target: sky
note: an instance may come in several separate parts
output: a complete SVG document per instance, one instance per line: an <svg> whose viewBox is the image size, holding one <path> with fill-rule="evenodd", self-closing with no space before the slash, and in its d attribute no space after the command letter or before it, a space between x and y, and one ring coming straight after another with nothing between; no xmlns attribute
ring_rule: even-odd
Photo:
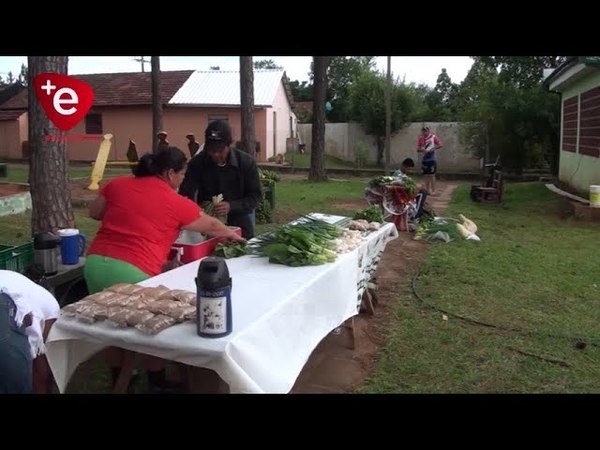
<svg viewBox="0 0 600 450"><path fill-rule="evenodd" d="M454 83L460 83L466 76L472 64L472 59L467 56L447 56L441 57L419 56L391 56L391 68L394 78L404 79L408 83L426 84L434 87L442 68L446 68L448 74ZM74 56L69 58L69 75L97 73L132 72L141 71L141 62L135 61L138 56ZM219 66L221 70L239 70L239 57L234 56L218 57L212 56L208 57L196 56L187 57L177 56L160 57L161 70L209 70L211 66ZM253 56L254 61L270 59L285 69L288 76L291 80L308 81L312 56ZM19 73L22 64L27 64L27 56L0 56L0 74L5 80L8 72L12 71L15 76ZM376 57L378 69L387 73L387 56ZM150 63L144 65L146 71L150 71ZM144 57L149 61L150 57Z"/></svg>

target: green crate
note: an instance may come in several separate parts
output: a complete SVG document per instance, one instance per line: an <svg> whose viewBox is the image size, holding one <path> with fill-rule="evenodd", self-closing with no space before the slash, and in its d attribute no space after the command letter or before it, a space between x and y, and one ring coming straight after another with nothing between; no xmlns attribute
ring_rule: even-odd
<svg viewBox="0 0 600 450"><path fill-rule="evenodd" d="M0 269L16 271L16 272L23 273L27 267L33 263L34 257L33 243L31 242L16 246L0 245Z"/></svg>

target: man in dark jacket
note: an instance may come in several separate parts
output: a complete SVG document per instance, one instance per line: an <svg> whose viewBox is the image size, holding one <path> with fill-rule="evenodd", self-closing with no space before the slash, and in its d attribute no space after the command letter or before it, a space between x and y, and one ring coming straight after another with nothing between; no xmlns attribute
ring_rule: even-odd
<svg viewBox="0 0 600 450"><path fill-rule="evenodd" d="M203 150L191 159L188 165L185 177L179 189L179 193L189 198L196 200L198 204L208 201L212 201L213 197L222 194L224 200L214 207L214 216L227 216L227 225L240 227L244 238L249 239L254 236L254 225L251 215L262 199L262 191L256 162L247 154L240 150L229 147L233 141L231 130L227 122L217 120L210 123L205 131L205 141Z"/></svg>

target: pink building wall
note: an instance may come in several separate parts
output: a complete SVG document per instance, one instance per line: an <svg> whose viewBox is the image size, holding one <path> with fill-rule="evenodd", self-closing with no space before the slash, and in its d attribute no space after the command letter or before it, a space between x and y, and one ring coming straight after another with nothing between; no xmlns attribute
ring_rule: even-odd
<svg viewBox="0 0 600 450"><path fill-rule="evenodd" d="M152 147L152 111L150 106L123 106L121 107L108 107L93 109L90 113L102 113L102 128L103 134L109 133L113 135L109 161L125 161L130 139L134 141L140 157ZM187 140L185 136L190 133L194 134L198 142L203 143L203 134L210 117L227 117L232 129L234 142L241 139L241 114L239 108L205 108L183 107L173 108L165 107L163 111L163 130L168 133L167 139L170 144L179 147L187 154ZM18 120L0 121L0 157L12 159L20 159L27 156L22 153L23 142L28 141L28 118L25 112ZM85 119L66 134L72 138L66 144L70 161L95 161L101 140L76 140L76 135L86 135ZM266 109L256 109L255 114L255 128L256 138L261 144L261 151L258 155L258 161L266 161L267 137Z"/></svg>
<svg viewBox="0 0 600 450"><path fill-rule="evenodd" d="M267 158L280 153L286 153L286 148L287 138L295 136L297 127L297 119L290 106L287 98L283 84L280 84L277 91L272 107L267 109L267 119L268 125L266 129L270 130L268 140Z"/></svg>
<svg viewBox="0 0 600 450"><path fill-rule="evenodd" d="M0 121L0 158L15 159L21 158L21 144L20 135L19 120L12 120Z"/></svg>

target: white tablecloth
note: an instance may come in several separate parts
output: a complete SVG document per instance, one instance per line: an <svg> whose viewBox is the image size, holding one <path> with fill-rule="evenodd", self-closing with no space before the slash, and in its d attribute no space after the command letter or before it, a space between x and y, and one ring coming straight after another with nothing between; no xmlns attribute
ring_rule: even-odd
<svg viewBox="0 0 600 450"><path fill-rule="evenodd" d="M195 366L213 369L229 385L231 393L288 393L313 350L330 331L358 313L358 299L365 285L365 277L370 277L387 243L398 236L395 226L390 223L368 236L360 247L349 253L338 256L335 262L322 265L291 268L283 265L270 264L266 258L247 256L226 260L232 278L233 332L225 337L214 339L198 337L195 323L183 323L167 329L154 336L146 335L134 328L117 329L104 322L90 325L62 317L55 322L46 344L48 361L59 388L62 393L77 366L105 347L114 346ZM195 279L200 261L196 261L140 283L145 286L164 285L172 289L196 290Z"/></svg>

